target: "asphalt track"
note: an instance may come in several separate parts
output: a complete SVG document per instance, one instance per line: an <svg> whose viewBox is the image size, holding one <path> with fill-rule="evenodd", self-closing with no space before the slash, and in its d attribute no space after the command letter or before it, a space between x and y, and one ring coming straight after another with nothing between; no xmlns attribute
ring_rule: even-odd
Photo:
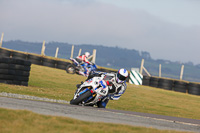
<svg viewBox="0 0 200 133"><path fill-rule="evenodd" d="M200 133L200 120L181 118L166 116L158 115L143 113L126 111L107 109L102 109L90 107L77 106L73 105L56 103L40 101L36 101L23 99L10 98L6 97L0 97L0 107L3 108L27 110L37 113L46 115L61 116L73 118L86 121L98 122L113 123L123 124L135 126L149 127L164 130L169 130L188 131Z"/></svg>

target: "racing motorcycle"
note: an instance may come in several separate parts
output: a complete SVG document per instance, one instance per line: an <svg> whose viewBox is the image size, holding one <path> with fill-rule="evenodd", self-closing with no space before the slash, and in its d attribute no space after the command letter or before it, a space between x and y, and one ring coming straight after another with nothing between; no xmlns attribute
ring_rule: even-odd
<svg viewBox="0 0 200 133"><path fill-rule="evenodd" d="M66 67L66 72L72 74L76 74L74 73L79 74L80 74L80 72L84 73L85 71L84 67L82 67L86 64L80 64L79 62L72 58L69 59L73 62L71 64ZM94 72L97 68L97 67L93 62L91 65L87 65L86 67L88 71L88 74ZM87 74L83 76L89 76Z"/></svg>
<svg viewBox="0 0 200 133"><path fill-rule="evenodd" d="M104 78L102 77L94 77L86 81L78 87L75 93L73 98L70 102L70 104L77 105L88 106L92 106L97 105L97 102L101 100L103 98L107 96L109 92L109 88L106 81L102 79Z"/></svg>

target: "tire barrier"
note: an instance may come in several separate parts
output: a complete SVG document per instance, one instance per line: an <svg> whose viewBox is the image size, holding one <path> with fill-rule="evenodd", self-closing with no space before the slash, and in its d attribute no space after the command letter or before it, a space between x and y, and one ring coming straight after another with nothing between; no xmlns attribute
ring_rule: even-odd
<svg viewBox="0 0 200 133"><path fill-rule="evenodd" d="M27 55L27 60L31 62L32 64L41 65L42 65L42 57L30 54Z"/></svg>
<svg viewBox="0 0 200 133"><path fill-rule="evenodd" d="M62 61L54 59L48 58L47 58L44 56L37 55L31 54L22 53L13 51L12 52L10 51L9 50L10 54L9 56L12 58L17 59L29 60L27 61L29 61L33 64L46 66L50 67L55 68L66 70L66 67L70 64L71 64L70 62ZM6 57L8 56L7 54Z"/></svg>
<svg viewBox="0 0 200 133"><path fill-rule="evenodd" d="M174 86L173 90L178 92L187 93L188 89L187 88L188 83L184 81L174 81Z"/></svg>
<svg viewBox="0 0 200 133"><path fill-rule="evenodd" d="M46 58L42 58L42 62L43 66L46 66L54 68L57 66L55 66L56 62L55 60Z"/></svg>
<svg viewBox="0 0 200 133"><path fill-rule="evenodd" d="M72 63L61 61L56 61L55 65L56 63L56 68L64 70L66 70L66 67Z"/></svg>
<svg viewBox="0 0 200 133"><path fill-rule="evenodd" d="M150 84L150 77L146 75L143 75L142 85L144 85L149 86Z"/></svg>
<svg viewBox="0 0 200 133"><path fill-rule="evenodd" d="M158 86L156 87L161 88L167 90L172 90L173 86L173 80L169 79L160 78L158 81Z"/></svg>
<svg viewBox="0 0 200 133"><path fill-rule="evenodd" d="M10 58L6 58L2 57L1 59L0 57L0 83L12 84L19 85L28 86L29 77L30 73L31 66L31 62L29 61L24 60L20 59Z"/></svg>
<svg viewBox="0 0 200 133"><path fill-rule="evenodd" d="M13 51L11 53L11 57L17 59L27 60L27 58L28 54L25 53L21 53Z"/></svg>
<svg viewBox="0 0 200 133"><path fill-rule="evenodd" d="M150 77L150 81L149 85L152 87L158 87L158 83L159 79L158 77Z"/></svg>
<svg viewBox="0 0 200 133"><path fill-rule="evenodd" d="M64 70L66 70L66 67L70 64L71 64L70 62L62 61L54 59L48 58L47 58L44 56L39 56L31 54L28 54L27 56L27 60L32 62L32 64L41 65L49 67L56 68Z"/></svg>
<svg viewBox="0 0 200 133"><path fill-rule="evenodd" d="M11 54L11 51L4 49L0 48L0 57L8 57L9 58Z"/></svg>
<svg viewBox="0 0 200 133"><path fill-rule="evenodd" d="M191 94L196 95L200 95L200 84L196 83L191 83L193 82L189 83L188 84L188 93Z"/></svg>

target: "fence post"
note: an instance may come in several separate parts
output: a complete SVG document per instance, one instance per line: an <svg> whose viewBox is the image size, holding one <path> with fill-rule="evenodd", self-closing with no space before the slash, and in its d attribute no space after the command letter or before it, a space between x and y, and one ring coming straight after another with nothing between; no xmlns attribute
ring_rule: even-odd
<svg viewBox="0 0 200 133"><path fill-rule="evenodd" d="M181 70L180 77L180 79L181 81L183 77L184 65L182 65Z"/></svg>
<svg viewBox="0 0 200 133"><path fill-rule="evenodd" d="M56 59L58 55L59 47L57 47L55 55L55 57Z"/></svg>
<svg viewBox="0 0 200 133"><path fill-rule="evenodd" d="M161 64L159 64L159 77L161 77Z"/></svg>
<svg viewBox="0 0 200 133"><path fill-rule="evenodd" d="M92 62L95 63L96 57L96 49L94 49L93 52Z"/></svg>
<svg viewBox="0 0 200 133"><path fill-rule="evenodd" d="M71 58L73 58L74 46L75 45L72 45L71 54Z"/></svg>
<svg viewBox="0 0 200 133"><path fill-rule="evenodd" d="M79 55L80 57L82 49L79 49L78 57Z"/></svg>
<svg viewBox="0 0 200 133"><path fill-rule="evenodd" d="M43 43L41 53L42 56L45 56L45 41L43 41Z"/></svg>
<svg viewBox="0 0 200 133"><path fill-rule="evenodd" d="M144 59L142 59L141 64L140 70L140 74L142 74L143 70L144 66L143 68L144 64Z"/></svg>
<svg viewBox="0 0 200 133"><path fill-rule="evenodd" d="M149 77L151 76L149 72L147 71L145 67L143 67L144 70Z"/></svg>
<svg viewBox="0 0 200 133"><path fill-rule="evenodd" d="M2 33L0 45L1 48L2 46L2 45L4 33Z"/></svg>

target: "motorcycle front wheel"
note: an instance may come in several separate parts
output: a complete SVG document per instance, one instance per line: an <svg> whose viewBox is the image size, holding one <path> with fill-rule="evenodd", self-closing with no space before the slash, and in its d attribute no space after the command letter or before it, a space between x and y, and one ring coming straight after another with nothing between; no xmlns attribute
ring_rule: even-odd
<svg viewBox="0 0 200 133"><path fill-rule="evenodd" d="M72 99L70 102L70 104L77 105L83 101L85 100L93 94L88 90L89 91L87 91L75 99Z"/></svg>
<svg viewBox="0 0 200 133"><path fill-rule="evenodd" d="M74 74L75 72L75 67L71 64L66 67L66 72L70 74Z"/></svg>

